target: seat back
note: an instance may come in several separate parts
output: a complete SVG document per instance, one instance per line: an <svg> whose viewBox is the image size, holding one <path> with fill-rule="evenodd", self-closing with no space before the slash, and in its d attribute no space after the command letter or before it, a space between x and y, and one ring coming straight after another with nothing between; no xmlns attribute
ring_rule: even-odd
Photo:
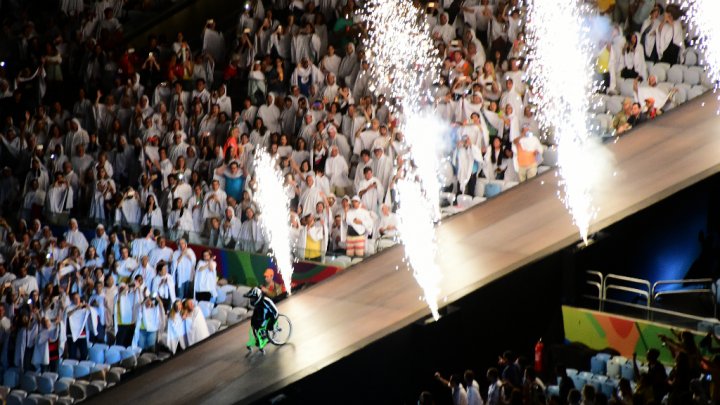
<svg viewBox="0 0 720 405"><path fill-rule="evenodd" d="M606 373L607 365L607 359L601 357L595 356L591 358L591 372L594 374L600 374L604 375Z"/></svg>
<svg viewBox="0 0 720 405"><path fill-rule="evenodd" d="M58 372L60 378L74 378L74 371L73 366L63 363L59 365Z"/></svg>
<svg viewBox="0 0 720 405"><path fill-rule="evenodd" d="M501 193L502 191L502 186L500 183L494 182L488 182L485 187L484 193L484 197L486 198L490 198L495 196Z"/></svg>
<svg viewBox="0 0 720 405"><path fill-rule="evenodd" d="M693 86L688 92L688 97L687 95L688 100L691 100L700 96L704 93L705 93L706 89L704 87L700 86Z"/></svg>
<svg viewBox="0 0 720 405"><path fill-rule="evenodd" d="M216 333L220 326L221 326L221 322L219 320L215 319L209 319L206 321L209 333L212 334Z"/></svg>
<svg viewBox="0 0 720 405"><path fill-rule="evenodd" d="M7 405L22 405L23 403L24 398L19 396L16 392L11 392L8 396L6 402Z"/></svg>
<svg viewBox="0 0 720 405"><path fill-rule="evenodd" d="M99 347L99 345L94 345L96 346L91 347L88 352L88 357L91 362L96 363L104 363L105 361L105 353L106 347Z"/></svg>
<svg viewBox="0 0 720 405"><path fill-rule="evenodd" d="M69 393L72 398L77 402L79 402L85 400L87 396L87 392L85 386L77 383L74 383L69 386Z"/></svg>
<svg viewBox="0 0 720 405"><path fill-rule="evenodd" d="M612 114L613 115L618 114L622 109L622 103L625 97L621 96L612 96L607 102L607 106L608 112Z"/></svg>
<svg viewBox="0 0 720 405"><path fill-rule="evenodd" d="M104 354L104 363L111 364L115 364L119 363L122 359L121 353L120 351L116 349L111 348L107 350L106 350Z"/></svg>
<svg viewBox="0 0 720 405"><path fill-rule="evenodd" d="M85 365L79 365L81 364L74 366L74 378L80 378L88 376L90 373L90 367L89 367Z"/></svg>
<svg viewBox="0 0 720 405"><path fill-rule="evenodd" d="M683 83L684 74L687 69L687 67L683 65L676 64L671 67L667 72L667 81L676 84Z"/></svg>
<svg viewBox="0 0 720 405"><path fill-rule="evenodd" d="M52 394L54 391L54 381L50 378L44 375L37 377L37 379L38 391L43 394Z"/></svg>
<svg viewBox="0 0 720 405"><path fill-rule="evenodd" d="M634 80L632 79L625 79L620 82L619 81L620 93L621 95L627 97L633 97L634 95Z"/></svg>
<svg viewBox="0 0 720 405"><path fill-rule="evenodd" d="M704 70L701 67L693 66L688 68L685 72L683 81L688 84L692 86L700 84L701 79L701 75Z"/></svg>
<svg viewBox="0 0 720 405"><path fill-rule="evenodd" d="M670 68L670 65L666 63L655 63L650 70L650 74L656 76L658 82L667 80L667 73Z"/></svg>
<svg viewBox="0 0 720 405"><path fill-rule="evenodd" d="M606 374L608 377L615 378L619 378L620 374L620 364L616 362L612 361L609 361L606 366Z"/></svg>
<svg viewBox="0 0 720 405"><path fill-rule="evenodd" d="M4 372L3 377L3 385L12 389L18 386L20 382L20 378L18 369L14 368L10 368Z"/></svg>
<svg viewBox="0 0 720 405"><path fill-rule="evenodd" d="M21 388L25 391L29 392L33 392L37 390L38 386L37 385L36 377L35 376L31 374L25 373L21 378Z"/></svg>
<svg viewBox="0 0 720 405"><path fill-rule="evenodd" d="M633 365L631 362L627 362L621 365L621 377L630 380L628 381L633 381L634 373Z"/></svg>

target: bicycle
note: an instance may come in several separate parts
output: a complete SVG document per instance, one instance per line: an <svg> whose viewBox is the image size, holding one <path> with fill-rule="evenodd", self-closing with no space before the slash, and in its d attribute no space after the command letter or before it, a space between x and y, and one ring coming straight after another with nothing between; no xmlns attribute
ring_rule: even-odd
<svg viewBox="0 0 720 405"><path fill-rule="evenodd" d="M291 336L292 332L292 324L290 320L287 316L283 314L279 314L274 325L273 325L272 329L267 328L267 336L270 342L271 343L276 346L281 346L287 343Z"/></svg>

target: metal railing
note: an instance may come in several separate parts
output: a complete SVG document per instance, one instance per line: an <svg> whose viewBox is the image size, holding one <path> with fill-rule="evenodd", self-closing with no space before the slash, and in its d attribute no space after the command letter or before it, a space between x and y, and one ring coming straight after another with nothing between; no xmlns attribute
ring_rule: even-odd
<svg viewBox="0 0 720 405"><path fill-rule="evenodd" d="M713 280L709 278L677 280L663 280L652 283L648 280L614 274L607 274L594 270L587 270L585 285L592 288L592 292L588 291L587 297L597 301L597 307L599 311L608 312L608 304L623 306L627 308L643 309L647 319L652 320L655 314L680 318L690 321L709 320L696 313L691 313L665 308L660 305L663 297L691 297L706 296L712 300L713 310L713 317L717 320L717 294ZM631 296L625 295L621 294L626 292ZM641 305L638 301L642 301Z"/></svg>
<svg viewBox="0 0 720 405"><path fill-rule="evenodd" d="M586 280L586 284L596 289L597 289L598 310L603 311L603 283L604 277L601 272L591 270L587 270L586 273L589 276L598 278L596 280Z"/></svg>
<svg viewBox="0 0 720 405"><path fill-rule="evenodd" d="M714 281L709 278L702 278L698 279L672 280L663 280L655 282L652 286L652 294L653 304L657 303L659 298L666 296L701 295L707 295L712 299L713 305L713 314L716 319L717 317L717 297L716 292L714 289ZM702 288L691 288L677 289L661 290L660 287L665 286L682 286L702 285Z"/></svg>
<svg viewBox="0 0 720 405"><path fill-rule="evenodd" d="M622 291L632 293L645 299L647 308L650 308L652 304L651 289L651 285L648 280L612 274L604 275L603 284L603 292L602 299L607 300L608 290ZM611 284L611 280L617 283L622 282L632 286L617 284Z"/></svg>

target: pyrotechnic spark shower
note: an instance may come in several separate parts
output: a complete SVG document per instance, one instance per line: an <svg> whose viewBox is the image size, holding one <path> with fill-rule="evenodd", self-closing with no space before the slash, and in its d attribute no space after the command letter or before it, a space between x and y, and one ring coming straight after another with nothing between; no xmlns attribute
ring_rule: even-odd
<svg viewBox="0 0 720 405"><path fill-rule="evenodd" d="M258 188L254 195L254 199L261 212L259 220L266 238L273 253L277 268L282 276L286 290L290 295L293 270L293 261L289 221L289 201L283 185L283 177L280 171L276 169L276 160L265 151L261 150L255 155L255 172Z"/></svg>
<svg viewBox="0 0 720 405"><path fill-rule="evenodd" d="M384 94L398 103L391 109L407 121L399 123L410 148L410 159L416 167L414 173L409 173L396 186L400 202L398 211L400 238L404 245L406 260L412 268L414 277L424 292L424 298L436 321L439 317L438 304L442 274L436 263L435 221L439 219L439 204L438 159L434 141L439 125L427 126L422 125L433 121L422 111L424 105L430 104L430 86L439 76L440 60L430 35L429 27L420 11L408 0L370 0L366 5L363 21L367 24L369 33L364 42L371 69L371 90L377 95Z"/></svg>
<svg viewBox="0 0 720 405"><path fill-rule="evenodd" d="M694 45L700 52L705 62L704 67L710 80L714 86L714 90L718 91L718 81L720 81L720 24L718 24L717 17L720 12L720 3L716 0L692 0L679 4L685 13L685 18L691 32L694 32L697 36L693 41Z"/></svg>
<svg viewBox="0 0 720 405"><path fill-rule="evenodd" d="M435 260L437 251L434 224L432 220L423 220L433 208L425 194L420 183L415 181L402 179L397 183L397 189L400 201L397 213L401 220L398 225L398 229L405 247L407 260L412 268L414 276L423 290L425 295L424 299L429 307L435 320L439 319L438 302L440 291L439 285L442 274Z"/></svg>
<svg viewBox="0 0 720 405"><path fill-rule="evenodd" d="M536 93L540 95L538 107L540 122L544 129L554 131L558 144L558 165L561 178L559 196L567 208L583 240L587 243L589 228L598 212L593 200L593 194L600 182L606 165L598 164L598 149L590 134L587 114L593 89L592 78L594 49L597 44L591 43L588 26L582 23L591 12L588 6L576 0L561 0L553 1L535 0L530 4L528 18L528 41L531 49L529 74Z"/></svg>
<svg viewBox="0 0 720 405"><path fill-rule="evenodd" d="M430 85L439 77L440 61L438 54L430 35L430 29L421 12L408 0L370 0L366 5L362 18L369 28L369 34L363 41L370 67L371 79L371 91L377 94L385 94L401 101L405 113L416 111L421 107L421 99L428 97Z"/></svg>

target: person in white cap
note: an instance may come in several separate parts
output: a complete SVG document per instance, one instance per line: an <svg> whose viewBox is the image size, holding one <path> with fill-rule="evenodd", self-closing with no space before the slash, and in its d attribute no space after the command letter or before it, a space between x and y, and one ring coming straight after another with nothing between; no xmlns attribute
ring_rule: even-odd
<svg viewBox="0 0 720 405"><path fill-rule="evenodd" d="M213 59L219 61L223 60L225 53L225 42L223 34L216 30L216 25L214 19L208 19L202 34L203 44L202 49L203 53L207 53L211 55Z"/></svg>
<svg viewBox="0 0 720 405"><path fill-rule="evenodd" d="M329 147L337 146L339 153L345 158L346 162L349 162L352 154L351 148L346 136L342 134L338 133L337 127L333 124L329 124L325 131L325 144Z"/></svg>
<svg viewBox="0 0 720 405"><path fill-rule="evenodd" d="M325 173L329 179L330 185L330 191L337 196L341 197L346 195L347 191L352 184L348 178L349 168L347 162L343 156L339 152L339 148L336 146L331 146L330 150L330 154L325 163Z"/></svg>
<svg viewBox="0 0 720 405"><path fill-rule="evenodd" d="M105 232L105 227L101 224L96 225L96 236L91 240L90 245L94 247L98 256L105 258L105 253L108 246L108 238Z"/></svg>
<svg viewBox="0 0 720 405"><path fill-rule="evenodd" d="M78 223L76 219L72 218L70 221L70 229L63 235L68 244L72 245L78 248L81 254L84 255L86 250L89 245L84 235L79 230Z"/></svg>
<svg viewBox="0 0 720 405"><path fill-rule="evenodd" d="M302 205L302 213L309 213L314 211L317 203L325 200L325 195L315 181L314 173L308 173L305 179L306 183L306 188L301 193L299 200L299 205Z"/></svg>
<svg viewBox="0 0 720 405"><path fill-rule="evenodd" d="M240 242L239 250L258 253L263 251L265 246L265 241L261 226L258 222L255 211L251 206L245 209L246 220L241 225L237 240Z"/></svg>
<svg viewBox="0 0 720 405"><path fill-rule="evenodd" d="M346 252L347 256L352 257L357 256L362 258L365 254L365 248L367 237L372 230L374 222L369 211L362 207L360 197L356 195L352 199L352 207L347 211L346 218L347 227L346 248Z"/></svg>
<svg viewBox="0 0 720 405"><path fill-rule="evenodd" d="M502 109L505 109L507 105L512 105L513 110L516 114L520 114L524 108L522 98L512 78L508 77L505 82L506 84L506 89L501 96L500 102L499 104Z"/></svg>
<svg viewBox="0 0 720 405"><path fill-rule="evenodd" d="M268 94L266 97L266 103L258 108L257 116L262 118L263 122L270 134L273 133L278 133L281 131L280 120L280 110L274 103L274 95Z"/></svg>
<svg viewBox="0 0 720 405"><path fill-rule="evenodd" d="M137 226L141 223L142 217L142 211L138 196L132 188L129 188L123 196L123 198L116 212L116 222L117 222L125 226Z"/></svg>
<svg viewBox="0 0 720 405"><path fill-rule="evenodd" d="M62 216L70 210L73 206L73 191L72 189L65 180L63 173L57 172L55 176L55 181L49 189L47 195L47 202L45 206L50 218L48 219L52 223L59 223Z"/></svg>

